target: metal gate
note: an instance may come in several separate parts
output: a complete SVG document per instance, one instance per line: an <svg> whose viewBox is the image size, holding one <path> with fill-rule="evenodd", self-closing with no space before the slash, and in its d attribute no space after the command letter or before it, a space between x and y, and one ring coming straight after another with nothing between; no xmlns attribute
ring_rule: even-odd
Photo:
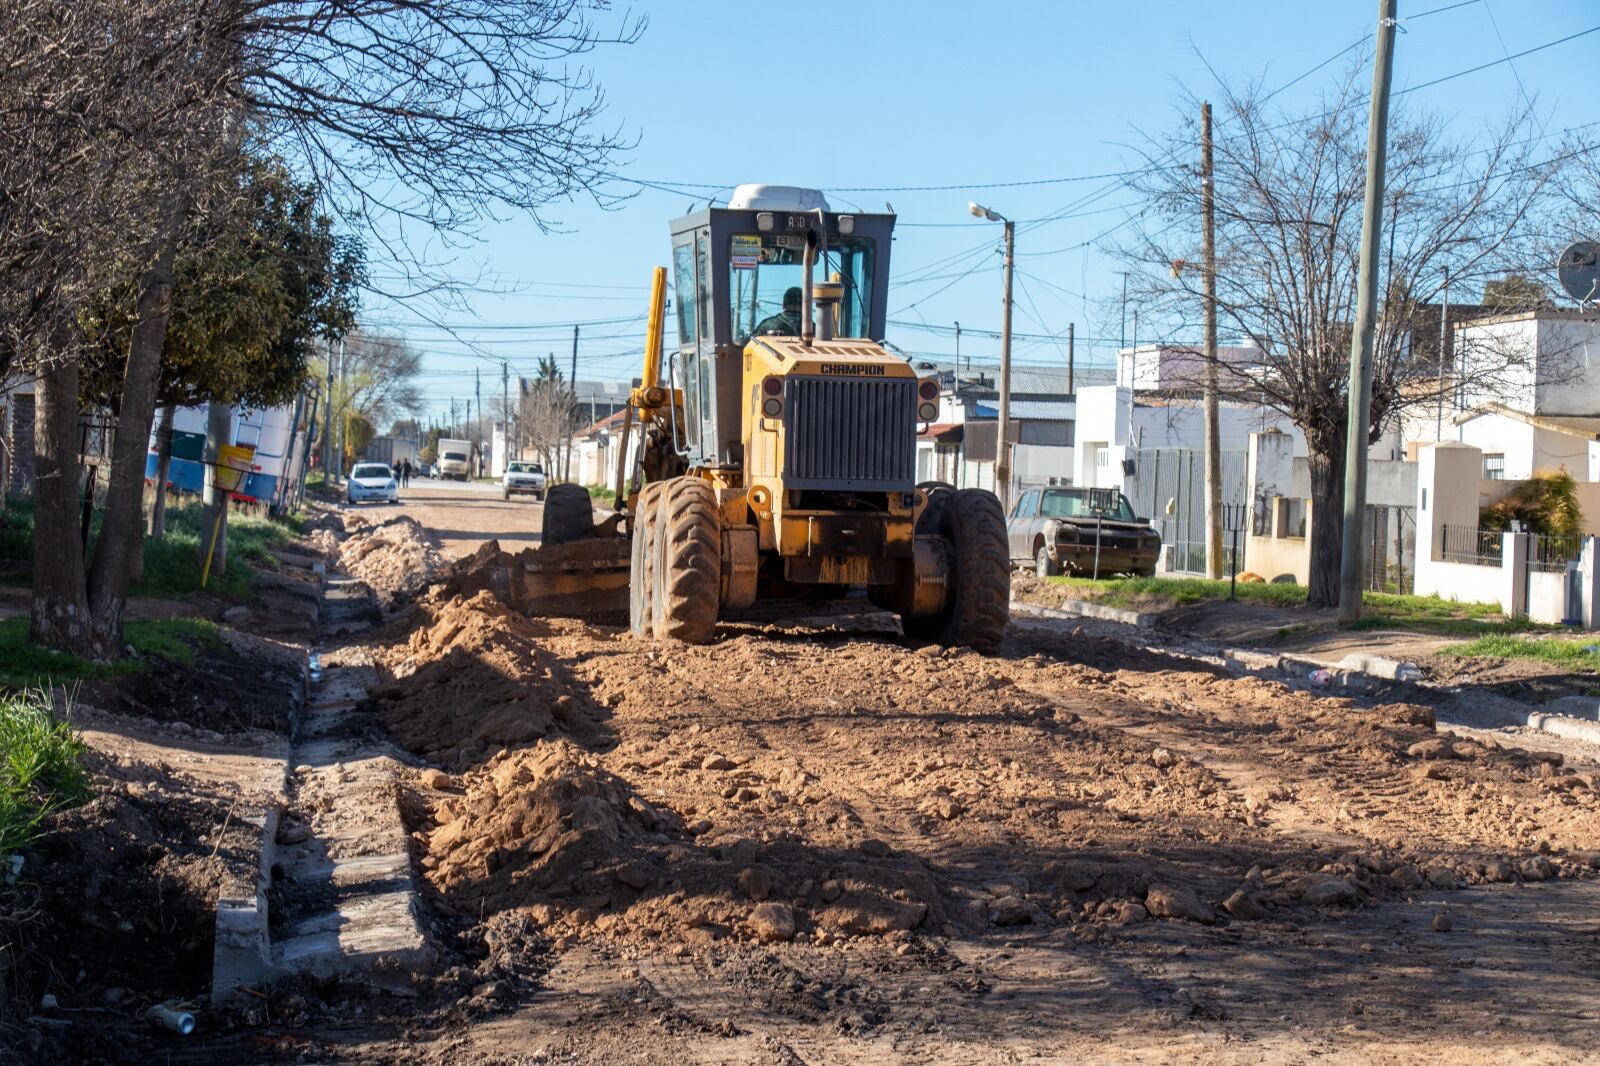
<svg viewBox="0 0 1600 1066"><path fill-rule="evenodd" d="M1154 521L1169 552L1170 568L1173 572L1204 574L1206 569L1204 450L1191 448L1137 449L1129 496L1136 513ZM1246 452L1240 451L1222 452L1222 501L1225 506L1245 503ZM1231 543L1224 538L1224 573L1245 569L1243 538L1239 546L1239 560L1231 559Z"/></svg>
<svg viewBox="0 0 1600 1066"><path fill-rule="evenodd" d="M1365 587L1373 591L1411 593L1414 587L1415 545L1415 508L1394 506L1368 506L1366 510Z"/></svg>

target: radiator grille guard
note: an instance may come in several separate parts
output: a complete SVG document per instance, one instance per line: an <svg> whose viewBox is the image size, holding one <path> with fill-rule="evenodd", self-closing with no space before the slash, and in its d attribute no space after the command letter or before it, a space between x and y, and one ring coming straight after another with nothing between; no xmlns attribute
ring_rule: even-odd
<svg viewBox="0 0 1600 1066"><path fill-rule="evenodd" d="M910 491L914 486L916 463L916 380L854 377L828 378L790 377L785 380L785 413L786 445L784 483L786 488L852 491Z"/></svg>

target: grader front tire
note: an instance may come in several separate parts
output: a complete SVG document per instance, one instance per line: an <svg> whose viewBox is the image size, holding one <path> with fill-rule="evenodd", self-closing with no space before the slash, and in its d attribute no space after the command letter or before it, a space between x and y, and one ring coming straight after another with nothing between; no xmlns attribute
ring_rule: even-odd
<svg viewBox="0 0 1600 1066"><path fill-rule="evenodd" d="M997 498L987 490L966 489L949 492L939 516L939 532L951 545L951 596L942 614L931 618L903 618L907 634L951 645L969 646L985 651L995 650L1001 642L1009 620L1010 565L1004 515Z"/></svg>
<svg viewBox="0 0 1600 1066"><path fill-rule="evenodd" d="M582 486L563 483L549 487L544 504L541 542L543 546L559 545L585 539L591 535L595 527L592 501L587 490Z"/></svg>
<svg viewBox="0 0 1600 1066"><path fill-rule="evenodd" d="M653 581L658 551L656 542L659 524L661 484L652 482L640 491L631 532L629 594L631 632L639 636L653 636L655 622L655 603Z"/></svg>
<svg viewBox="0 0 1600 1066"><path fill-rule="evenodd" d="M658 551L654 580L655 598L655 632L657 637L674 639L693 644L709 643L714 634L720 606L721 564L721 528L715 493L709 483L697 477L681 477L665 483L657 507Z"/></svg>

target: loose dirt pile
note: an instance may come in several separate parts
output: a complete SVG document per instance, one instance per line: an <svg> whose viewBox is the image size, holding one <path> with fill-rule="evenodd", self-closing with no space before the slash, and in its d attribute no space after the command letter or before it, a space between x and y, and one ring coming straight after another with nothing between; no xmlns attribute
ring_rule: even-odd
<svg viewBox="0 0 1600 1066"><path fill-rule="evenodd" d="M544 647L549 628L539 620L522 617L505 606L491 592L419 605L421 623L403 648L388 650L389 673L395 680L379 692L381 720L403 745L451 769L479 764L503 748L527 743L558 730L587 734L600 714L592 703L572 686L565 667Z"/></svg>
<svg viewBox="0 0 1600 1066"><path fill-rule="evenodd" d="M344 516L344 524L349 537L339 545L338 560L343 569L368 585L381 600L391 606L413 597L425 587L442 566L437 550L421 525L409 515L397 515L377 521L360 512L347 512Z"/></svg>
<svg viewBox="0 0 1600 1066"><path fill-rule="evenodd" d="M201 1002L210 986L215 902L222 885L254 877L256 829L234 813L234 800L162 767L89 755L96 796L87 804L54 816L49 834L29 850L11 904L38 912L24 927L13 992L55 1023L23 1034L30 1043L19 1062L151 1061L156 1058L143 1014L150 1005L171 999ZM45 995L53 996L62 1012L38 1009Z"/></svg>
<svg viewBox="0 0 1600 1066"><path fill-rule="evenodd" d="M628 864L635 845L649 833L678 826L675 818L639 800L619 779L601 769L597 761L564 739L498 755L485 770L470 776L463 796L442 801L433 810L438 826L427 838L429 853L422 863L432 884L460 911L501 910L533 904L543 898L558 897L596 908L607 905L615 877L628 882L654 880L657 872Z"/></svg>

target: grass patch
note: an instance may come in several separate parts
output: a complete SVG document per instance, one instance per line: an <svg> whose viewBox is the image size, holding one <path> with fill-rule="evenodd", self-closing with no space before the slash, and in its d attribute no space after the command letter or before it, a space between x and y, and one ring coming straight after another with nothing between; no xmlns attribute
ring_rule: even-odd
<svg viewBox="0 0 1600 1066"><path fill-rule="evenodd" d="M586 487L591 499L609 507L614 505L616 497L615 491L602 485L590 485Z"/></svg>
<svg viewBox="0 0 1600 1066"><path fill-rule="evenodd" d="M180 598L200 589L201 566L200 545L210 529L203 529L203 503L191 496L189 501L167 509L166 534L161 540L145 539L144 576L130 587L128 595L157 598ZM229 570L225 573L213 572L206 590L228 600L253 601L251 568L276 569L279 563L274 551L305 531L305 516L298 514L276 519L257 518L233 511L228 518ZM33 562L33 512L31 502L11 500L0 514L0 561ZM101 514L97 510L91 530L91 537L97 536Z"/></svg>
<svg viewBox="0 0 1600 1066"><path fill-rule="evenodd" d="M1526 632L1556 628L1520 619L1505 619L1498 604L1464 603L1432 597L1367 591L1363 595L1364 617L1344 627L1356 631L1395 629L1426 634L1472 636ZM1069 588L1072 597L1116 607L1156 610L1228 599L1229 581L1194 578L1117 578L1096 580L1071 576L1049 578L1051 583ZM1235 597L1242 602L1287 608L1303 606L1308 592L1302 585L1253 583L1238 583ZM1298 625L1280 632L1274 639L1281 640L1304 634L1311 626Z"/></svg>
<svg viewBox="0 0 1600 1066"><path fill-rule="evenodd" d="M1446 649L1443 654L1459 657L1537 660L1560 665L1576 671L1600 673L1600 646L1593 637L1566 639L1558 637L1523 637L1491 634L1463 644Z"/></svg>
<svg viewBox="0 0 1600 1066"><path fill-rule="evenodd" d="M221 645L216 625L203 619L131 620L124 623L124 643L133 650L134 656L109 663L98 663L62 652L38 647L28 642L29 619L19 617L0 620L0 690L25 691L113 677L145 669L156 658L187 664L193 661L196 648Z"/></svg>
<svg viewBox="0 0 1600 1066"><path fill-rule="evenodd" d="M130 595L176 599L200 589L201 568L201 544L210 538L210 528L203 528L202 505L194 503L167 512L167 534L160 540L146 540L143 578L129 589ZM229 515L227 536L229 567L223 574L213 570L206 590L226 599L245 601L253 600L250 566L273 570L279 565L273 549L286 545L296 535L291 522L251 517L236 512Z"/></svg>
<svg viewBox="0 0 1600 1066"><path fill-rule="evenodd" d="M38 836L44 820L54 811L83 802L89 796L89 778L81 763L84 746L66 723L56 718L50 694L46 691L30 690L0 696L0 861Z"/></svg>
<svg viewBox="0 0 1600 1066"><path fill-rule="evenodd" d="M1062 576L1048 579L1051 583L1071 588L1073 597L1117 607L1158 607L1183 606L1201 602L1228 599L1229 581L1197 578L1130 577L1095 580L1090 578ZM1252 583L1237 584L1237 597L1240 601L1263 603L1286 607L1300 606L1305 602L1306 589L1295 584Z"/></svg>

